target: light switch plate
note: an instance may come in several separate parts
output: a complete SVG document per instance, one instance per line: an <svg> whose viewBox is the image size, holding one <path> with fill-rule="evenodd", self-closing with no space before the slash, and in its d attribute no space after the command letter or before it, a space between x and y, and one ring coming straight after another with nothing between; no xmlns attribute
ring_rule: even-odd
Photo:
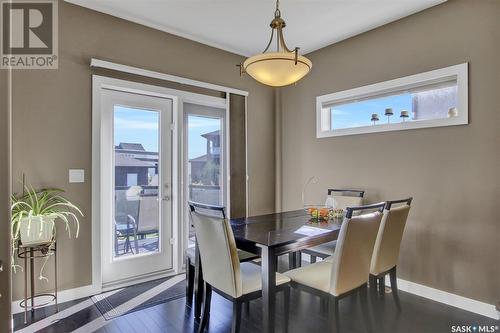
<svg viewBox="0 0 500 333"><path fill-rule="evenodd" d="M84 183L85 178L84 173L84 169L69 169L69 183Z"/></svg>

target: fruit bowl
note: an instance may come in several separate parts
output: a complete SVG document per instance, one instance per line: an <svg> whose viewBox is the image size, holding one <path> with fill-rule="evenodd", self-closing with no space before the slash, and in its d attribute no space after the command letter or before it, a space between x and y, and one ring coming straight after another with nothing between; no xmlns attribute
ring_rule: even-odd
<svg viewBox="0 0 500 333"><path fill-rule="evenodd" d="M304 210L310 215L312 219L321 220L328 220L330 216L330 208L326 206L316 205L306 205L305 207L304 205Z"/></svg>

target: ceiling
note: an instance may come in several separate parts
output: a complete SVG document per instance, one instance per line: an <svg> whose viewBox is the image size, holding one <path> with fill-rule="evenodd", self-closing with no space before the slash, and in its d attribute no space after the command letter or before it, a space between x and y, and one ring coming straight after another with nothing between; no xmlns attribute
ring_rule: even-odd
<svg viewBox="0 0 500 333"><path fill-rule="evenodd" d="M209 45L242 55L247 56L262 52L266 45L270 36L269 24L274 14L275 4L274 0L102 0L65 0L68 2L79 5ZM284 30L285 38L289 48L299 46L302 53L307 53L423 10L446 1L447 0L281 0L280 5L281 13L287 24Z"/></svg>

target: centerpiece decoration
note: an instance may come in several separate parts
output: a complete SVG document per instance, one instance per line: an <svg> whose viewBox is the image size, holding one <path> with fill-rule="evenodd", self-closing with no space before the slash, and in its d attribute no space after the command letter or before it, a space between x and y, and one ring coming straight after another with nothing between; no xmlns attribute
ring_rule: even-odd
<svg viewBox="0 0 500 333"><path fill-rule="evenodd" d="M310 216L313 222L325 221L329 221L330 215L331 207L327 205L306 204L306 200L305 198L307 189L310 184L314 184L318 181L316 177L312 175L305 184L302 191L302 202L304 209Z"/></svg>

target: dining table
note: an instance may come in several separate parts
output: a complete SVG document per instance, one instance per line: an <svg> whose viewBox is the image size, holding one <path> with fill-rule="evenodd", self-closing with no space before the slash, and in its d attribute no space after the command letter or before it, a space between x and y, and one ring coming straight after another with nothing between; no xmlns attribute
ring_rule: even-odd
<svg viewBox="0 0 500 333"><path fill-rule="evenodd" d="M261 259L262 299L262 332L271 333L275 332L275 309L276 275L278 267L278 257L288 254L293 258L291 262L297 263L300 259L297 255L298 251L324 243L336 240L339 234L341 223L333 220L322 220L311 218L307 210L298 210L241 218L229 219L232 228L237 248L249 252L259 255ZM201 301L201 288L197 287L198 298L195 294L195 307L201 309L201 305L196 303ZM201 286L202 274L196 274L196 285Z"/></svg>

